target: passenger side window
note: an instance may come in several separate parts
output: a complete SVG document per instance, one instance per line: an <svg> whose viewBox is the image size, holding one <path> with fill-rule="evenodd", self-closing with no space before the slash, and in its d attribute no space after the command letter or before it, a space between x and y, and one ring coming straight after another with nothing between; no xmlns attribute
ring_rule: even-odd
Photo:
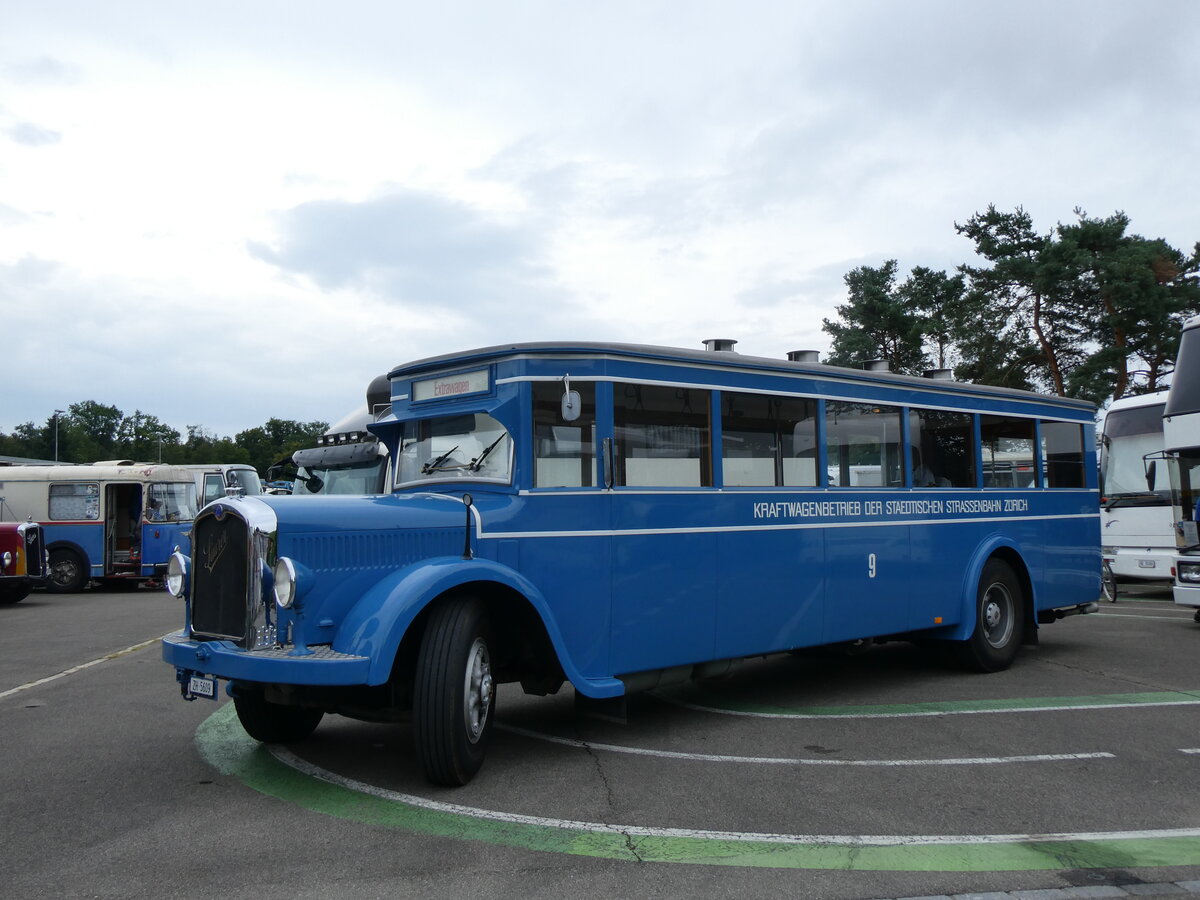
<svg viewBox="0 0 1200 900"><path fill-rule="evenodd" d="M58 483L49 485L48 504L49 519L59 521L82 520L97 520L99 516L99 485L95 483Z"/></svg>
<svg viewBox="0 0 1200 900"><path fill-rule="evenodd" d="M1046 488L1080 488L1085 486L1082 428L1079 424L1059 422L1042 422L1040 426L1043 473Z"/></svg>
<svg viewBox="0 0 1200 900"><path fill-rule="evenodd" d="M912 448L913 487L976 487L973 418L970 414L935 410L911 409L909 420L909 434Z"/></svg>
<svg viewBox="0 0 1200 900"><path fill-rule="evenodd" d="M627 486L683 487L712 486L711 458L710 391L689 388L615 383L614 389L615 484Z"/></svg>
<svg viewBox="0 0 1200 900"><path fill-rule="evenodd" d="M533 387L534 453L534 487L592 487L595 482L595 385L590 382L572 382L571 389L580 393L580 417L570 422L563 420L561 406L564 389L562 381L534 382Z"/></svg>
<svg viewBox="0 0 1200 900"><path fill-rule="evenodd" d="M800 398L726 392L721 395L722 425L722 483L727 486L817 486L816 401Z"/></svg>
<svg viewBox="0 0 1200 900"><path fill-rule="evenodd" d="M1030 419L991 415L982 415L980 422L983 465L983 484L985 488L1024 488L1037 486L1036 473L1034 462L1034 421Z"/></svg>
<svg viewBox="0 0 1200 900"><path fill-rule="evenodd" d="M825 420L828 482L830 486L881 486L898 487L902 485L901 424L899 407L832 401L826 401Z"/></svg>

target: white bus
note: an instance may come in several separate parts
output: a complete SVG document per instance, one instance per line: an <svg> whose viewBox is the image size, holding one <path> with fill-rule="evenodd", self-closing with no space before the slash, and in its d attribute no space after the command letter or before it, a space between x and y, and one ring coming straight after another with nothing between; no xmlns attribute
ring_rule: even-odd
<svg viewBox="0 0 1200 900"><path fill-rule="evenodd" d="M296 451L290 459L297 469L292 488L292 494L326 494L359 495L385 493L390 487L387 447L366 428L391 412L390 385L386 375L379 375L371 382L367 389L366 406L356 409L334 424L327 433L318 438L316 446Z"/></svg>
<svg viewBox="0 0 1200 900"><path fill-rule="evenodd" d="M1175 370L1166 406L1164 422L1164 448L1169 456L1171 481L1171 511L1174 527L1176 552L1173 590L1175 603L1196 609L1195 621L1200 622L1200 489L1200 316L1194 316L1185 323Z"/></svg>
<svg viewBox="0 0 1200 900"><path fill-rule="evenodd" d="M1115 601L1117 581L1121 579L1169 579L1176 550L1171 509L1168 467L1157 460L1163 456L1163 415L1167 400L1167 391L1117 399L1108 409L1101 427L1101 464L1100 480L1104 592L1107 600Z"/></svg>
<svg viewBox="0 0 1200 900"><path fill-rule="evenodd" d="M50 566L46 589L53 592L79 592L93 579L110 586L130 587L165 572L167 560L176 546L188 547L191 525L197 510L197 474L189 467L146 463L120 464L13 466L0 470L0 521L23 522L30 520L41 525Z"/></svg>

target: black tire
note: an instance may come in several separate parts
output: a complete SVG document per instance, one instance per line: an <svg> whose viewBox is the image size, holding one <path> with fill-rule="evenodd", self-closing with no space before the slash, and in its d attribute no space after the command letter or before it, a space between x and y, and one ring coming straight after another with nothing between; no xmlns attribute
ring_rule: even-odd
<svg viewBox="0 0 1200 900"><path fill-rule="evenodd" d="M76 593L82 591L90 579L90 572L78 553L73 550L65 548L60 548L49 551L49 575L45 583L46 591L53 593Z"/></svg>
<svg viewBox="0 0 1200 900"><path fill-rule="evenodd" d="M461 598L446 602L433 611L422 640L413 683L413 730L417 754L427 779L437 785L458 786L468 783L482 766L491 734L495 707L495 692L491 669L491 635L483 602L476 598Z"/></svg>
<svg viewBox="0 0 1200 900"><path fill-rule="evenodd" d="M263 743L280 744L296 743L310 736L322 720L324 713L320 710L280 705L268 701L257 691L235 689L234 704L237 715L243 728L249 736Z"/></svg>
<svg viewBox="0 0 1200 900"><path fill-rule="evenodd" d="M1110 602L1116 602L1117 598L1117 585L1116 580L1111 568L1107 562L1102 562L1102 598Z"/></svg>
<svg viewBox="0 0 1200 900"><path fill-rule="evenodd" d="M19 602L27 597L31 591L31 585L27 582L15 584L0 583L0 605L11 605Z"/></svg>
<svg viewBox="0 0 1200 900"><path fill-rule="evenodd" d="M983 672L994 672L1006 669L1013 663L1022 642L1025 623L1025 598L1022 586L1011 566L1001 560L993 558L985 564L980 580L975 608L975 625L970 637L954 644L955 656L961 665L971 670Z"/></svg>

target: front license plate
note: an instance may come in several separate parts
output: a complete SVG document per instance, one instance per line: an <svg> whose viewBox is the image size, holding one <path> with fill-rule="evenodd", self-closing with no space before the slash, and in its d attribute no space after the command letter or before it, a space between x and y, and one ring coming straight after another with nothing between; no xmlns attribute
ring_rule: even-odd
<svg viewBox="0 0 1200 900"><path fill-rule="evenodd" d="M202 697L213 700L217 699L217 684L216 679L199 676L190 676L188 688L190 696Z"/></svg>
<svg viewBox="0 0 1200 900"><path fill-rule="evenodd" d="M1152 559L1141 559L1137 562L1140 568L1146 568L1151 569L1156 567L1156 561Z"/></svg>

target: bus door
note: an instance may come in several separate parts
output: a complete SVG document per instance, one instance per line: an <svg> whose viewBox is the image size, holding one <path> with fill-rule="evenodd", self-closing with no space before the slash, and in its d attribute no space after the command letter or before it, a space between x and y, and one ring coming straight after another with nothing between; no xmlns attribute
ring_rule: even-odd
<svg viewBox="0 0 1200 900"><path fill-rule="evenodd" d="M909 629L909 600L915 573L911 562L910 529L901 515L891 524L887 515L888 490L904 487L903 433L900 407L831 400L825 403L825 432L828 485L835 488L862 489L831 492L826 525L826 591L824 640L831 643L903 631Z"/></svg>
<svg viewBox="0 0 1200 900"><path fill-rule="evenodd" d="M141 539L139 528L142 516L142 485L134 483L110 483L105 486L105 547L103 575L138 575L140 571Z"/></svg>
<svg viewBox="0 0 1200 900"><path fill-rule="evenodd" d="M141 531L141 575L148 576L163 574L170 555L177 546L187 552L190 546L190 531L196 512L196 486L194 481L184 482L155 482L148 485L144 519Z"/></svg>
<svg viewBox="0 0 1200 900"><path fill-rule="evenodd" d="M713 497L711 464L710 395L709 391L665 386L614 383L612 451L613 607L612 660L614 673L629 673L712 659L715 655L718 536L712 528Z"/></svg>

